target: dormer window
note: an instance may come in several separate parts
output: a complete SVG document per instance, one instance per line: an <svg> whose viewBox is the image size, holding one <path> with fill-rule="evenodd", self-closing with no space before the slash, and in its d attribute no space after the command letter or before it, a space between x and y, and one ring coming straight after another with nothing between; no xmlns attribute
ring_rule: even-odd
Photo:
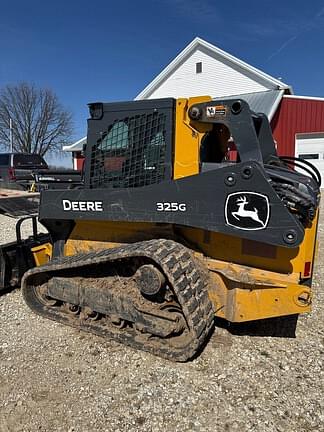
<svg viewBox="0 0 324 432"><path fill-rule="evenodd" d="M202 73L202 62L197 62L196 65L196 73L199 74L197 73Z"/></svg>

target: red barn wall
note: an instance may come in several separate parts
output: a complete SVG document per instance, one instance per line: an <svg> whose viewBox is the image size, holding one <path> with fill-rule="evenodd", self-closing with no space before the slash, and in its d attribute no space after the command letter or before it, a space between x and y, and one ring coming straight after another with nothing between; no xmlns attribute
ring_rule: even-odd
<svg viewBox="0 0 324 432"><path fill-rule="evenodd" d="M295 156L295 137L297 133L324 132L324 100L319 100L284 97L283 98L280 105L271 123L274 137L278 145L278 155L284 155Z"/></svg>
<svg viewBox="0 0 324 432"><path fill-rule="evenodd" d="M73 152L73 167L74 169L82 171L84 163L84 159L85 159L83 155L80 151L76 152Z"/></svg>

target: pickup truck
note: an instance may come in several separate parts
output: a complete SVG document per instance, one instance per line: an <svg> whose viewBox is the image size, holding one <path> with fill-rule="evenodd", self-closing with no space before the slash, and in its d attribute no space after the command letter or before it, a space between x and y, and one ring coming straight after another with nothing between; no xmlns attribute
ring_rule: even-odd
<svg viewBox="0 0 324 432"><path fill-rule="evenodd" d="M39 191L43 189L72 188L81 184L82 180L82 176L80 171L69 169L50 169L42 156L37 154L23 153L0 153L0 188L23 190L28 190Z"/></svg>

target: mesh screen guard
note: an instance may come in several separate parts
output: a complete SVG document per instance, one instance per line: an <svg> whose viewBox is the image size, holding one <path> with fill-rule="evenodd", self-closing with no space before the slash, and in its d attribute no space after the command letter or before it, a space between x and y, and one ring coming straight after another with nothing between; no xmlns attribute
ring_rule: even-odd
<svg viewBox="0 0 324 432"><path fill-rule="evenodd" d="M158 183L166 178L170 150L170 141L167 129L167 112L155 109L148 112L141 111L137 114L126 116L127 113L118 113L118 120L116 114L113 120L101 121L101 128L95 134L96 140L91 149L91 155L89 183L90 188L100 188L104 187L117 188L132 188L145 186Z"/></svg>

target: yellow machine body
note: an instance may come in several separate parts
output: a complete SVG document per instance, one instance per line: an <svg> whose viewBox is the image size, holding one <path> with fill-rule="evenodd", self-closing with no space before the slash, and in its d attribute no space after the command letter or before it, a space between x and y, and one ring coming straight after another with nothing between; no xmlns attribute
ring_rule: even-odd
<svg viewBox="0 0 324 432"><path fill-rule="evenodd" d="M318 212L311 225L306 228L303 242L296 248L280 247L195 228L164 224L77 220L65 246L65 255L73 255L78 253L115 247L122 244L157 238L166 238L178 241L189 247L210 273L209 296L214 304L216 316L232 322L239 322L310 312L312 295L310 287L305 282L311 279L313 267L318 219ZM210 125L189 120L188 109L192 104L209 101L211 97L203 97L177 100L176 109L173 179L178 179L199 173L199 153L202 137L211 129ZM33 249L37 265L45 262L49 259L51 251L50 245Z"/></svg>

